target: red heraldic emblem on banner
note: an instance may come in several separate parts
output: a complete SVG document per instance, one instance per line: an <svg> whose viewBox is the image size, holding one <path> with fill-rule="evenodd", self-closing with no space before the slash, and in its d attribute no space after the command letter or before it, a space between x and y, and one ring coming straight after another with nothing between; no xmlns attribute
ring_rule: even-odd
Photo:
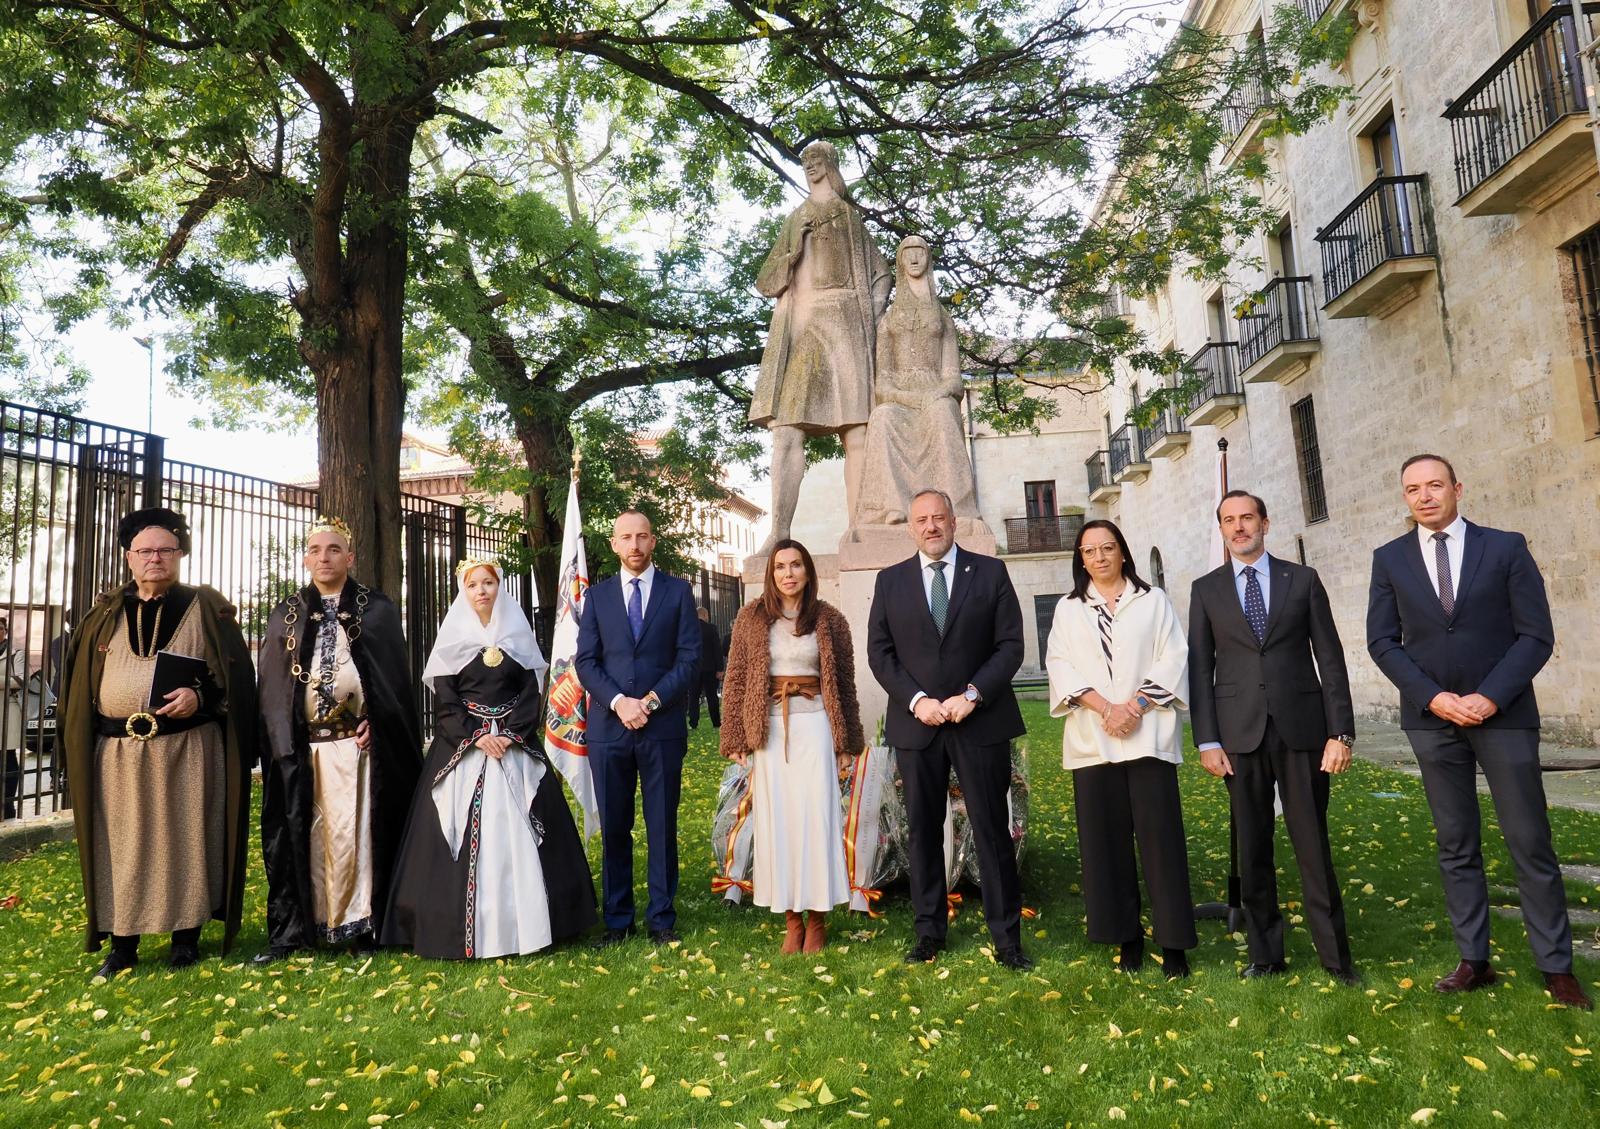
<svg viewBox="0 0 1600 1129"><path fill-rule="evenodd" d="M586 718L589 699L577 677L574 665L579 620L589 585L583 544L576 475L572 477L565 515L556 621L553 634L545 718L544 745L552 764L560 772L583 811L586 837L599 832L598 804L586 747Z"/></svg>

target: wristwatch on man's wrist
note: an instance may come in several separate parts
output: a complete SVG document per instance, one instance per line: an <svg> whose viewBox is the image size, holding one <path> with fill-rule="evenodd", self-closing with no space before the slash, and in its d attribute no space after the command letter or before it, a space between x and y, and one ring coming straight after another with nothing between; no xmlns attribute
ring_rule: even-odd
<svg viewBox="0 0 1600 1129"><path fill-rule="evenodd" d="M660 708L661 704L660 699L653 690L643 700L643 706L647 714L652 714Z"/></svg>
<svg viewBox="0 0 1600 1129"><path fill-rule="evenodd" d="M1355 741L1354 735L1348 734L1335 734L1332 739L1342 744L1348 749L1352 749Z"/></svg>
<svg viewBox="0 0 1600 1129"><path fill-rule="evenodd" d="M965 700L975 705L981 704L982 700L981 694L973 684L969 683L966 687L963 696Z"/></svg>

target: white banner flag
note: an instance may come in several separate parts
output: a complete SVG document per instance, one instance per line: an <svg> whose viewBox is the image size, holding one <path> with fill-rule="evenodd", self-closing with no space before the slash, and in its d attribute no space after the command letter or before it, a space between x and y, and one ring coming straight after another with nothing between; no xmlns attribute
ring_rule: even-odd
<svg viewBox="0 0 1600 1129"><path fill-rule="evenodd" d="M566 508L557 600L557 611L550 656L549 690L546 701L544 747L583 810L586 838L599 832L599 813L586 744L586 720L588 697L577 677L574 665L580 619L589 585L583 541L576 474L573 476Z"/></svg>

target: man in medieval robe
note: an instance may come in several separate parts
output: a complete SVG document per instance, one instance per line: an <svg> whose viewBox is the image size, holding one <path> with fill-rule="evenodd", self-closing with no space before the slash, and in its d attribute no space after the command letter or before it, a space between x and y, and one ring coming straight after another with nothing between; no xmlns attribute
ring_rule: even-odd
<svg viewBox="0 0 1600 1129"><path fill-rule="evenodd" d="M751 422L771 428L773 447L773 514L771 543L788 538L806 465L804 444L807 435L838 434L844 447L847 512L854 515L862 476L866 424L871 409L876 323L886 306L893 279L888 263L871 239L839 171L833 144L818 140L801 154L810 196L785 221L776 244L758 274L757 289L765 296L778 299L749 414Z"/></svg>
<svg viewBox="0 0 1600 1129"><path fill-rule="evenodd" d="M170 967L183 968L198 961L201 927L210 918L224 921L223 952L228 951L240 925L246 863L251 770L257 756L257 703L250 655L231 605L212 588L178 583L180 566L190 547L190 530L183 515L159 506L134 512L120 521L117 536L133 580L101 597L70 637L64 661L58 740L65 748L87 910L86 951L96 952L109 934L112 952L94 975L109 978L136 965L140 937L147 933L171 933Z"/></svg>
<svg viewBox="0 0 1600 1129"><path fill-rule="evenodd" d="M313 582L278 604L271 613L259 659L263 763L262 844L268 880L268 948L253 959L267 964L318 944L371 948L379 937L395 861L422 761L417 704L399 612L392 600L355 579L351 531L343 520L322 518L308 529L304 562Z"/></svg>

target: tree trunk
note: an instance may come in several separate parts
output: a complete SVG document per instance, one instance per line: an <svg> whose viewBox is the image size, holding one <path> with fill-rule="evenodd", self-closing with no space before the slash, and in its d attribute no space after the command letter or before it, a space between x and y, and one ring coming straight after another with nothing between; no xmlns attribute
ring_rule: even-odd
<svg viewBox="0 0 1600 1129"><path fill-rule="evenodd" d="M531 485L525 504L525 516L530 546L534 555L532 570L542 607L554 607L556 603L567 489L570 478L572 442L566 418L546 419L517 414L516 432L531 474Z"/></svg>
<svg viewBox="0 0 1600 1129"><path fill-rule="evenodd" d="M402 353L408 249L405 225L394 209L409 193L410 157L416 126L407 122L397 122L371 132L352 180L361 197L373 203L374 219L346 225L341 294L313 296L300 351L316 375L320 503L324 513L344 519L352 528L358 570L367 582L398 599L404 587L399 462L406 394Z"/></svg>

